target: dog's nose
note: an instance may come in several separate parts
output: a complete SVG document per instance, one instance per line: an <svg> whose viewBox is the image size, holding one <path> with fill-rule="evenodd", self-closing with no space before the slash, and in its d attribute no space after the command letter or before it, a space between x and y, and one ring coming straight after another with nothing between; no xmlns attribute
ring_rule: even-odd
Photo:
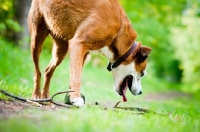
<svg viewBox="0 0 200 132"><path fill-rule="evenodd" d="M142 94L142 92L141 90L138 94L138 95Z"/></svg>

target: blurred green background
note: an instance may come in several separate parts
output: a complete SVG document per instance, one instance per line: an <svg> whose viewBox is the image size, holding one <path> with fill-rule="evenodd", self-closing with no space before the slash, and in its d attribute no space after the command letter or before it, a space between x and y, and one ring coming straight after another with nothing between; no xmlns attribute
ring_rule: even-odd
<svg viewBox="0 0 200 132"><path fill-rule="evenodd" d="M200 44L200 0L135 0L120 0L120 1L132 23L132 25L139 35L136 41L142 41L143 44L151 47L152 51L149 57L148 74L149 78L159 81L163 81L171 84L177 83L181 85L181 87L173 87L173 89L178 89L185 92L196 93L200 93ZM18 51L29 52L29 35L27 27L27 15L31 4L31 0L0 0L0 48L5 48L1 50L0 60L5 63L0 65L0 80L4 80L11 75L11 70L13 70L12 63L14 62L6 62L10 60L9 56L12 58L18 56L18 52L14 53L15 49L21 49ZM99 67L106 67L107 61L102 57L96 57L96 55L91 57L92 65ZM45 42L44 46L44 50L50 56L52 44L50 37ZM10 46L13 51L12 53L5 51L5 49ZM22 61L20 67L26 68L26 63ZM32 76L32 73L26 76ZM9 69L8 65L11 66Z"/></svg>

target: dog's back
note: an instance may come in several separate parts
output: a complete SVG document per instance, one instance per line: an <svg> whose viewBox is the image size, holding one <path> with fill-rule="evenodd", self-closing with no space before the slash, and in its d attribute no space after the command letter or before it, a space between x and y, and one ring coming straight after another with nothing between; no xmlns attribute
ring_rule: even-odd
<svg viewBox="0 0 200 132"><path fill-rule="evenodd" d="M43 19L43 17L46 24L48 30L49 29L52 35L64 38L69 41L74 35L76 31L77 33L77 29L85 34L87 34L87 30L92 28L93 31L89 31L91 32L95 31L101 33L99 34L100 36L102 32L107 35L106 32L108 28L115 30L113 31L108 30L111 37L114 34L119 30L122 18L124 13L122 8L117 0L34 0L32 7L32 10L41 14L41 17L35 18L38 19Z"/></svg>

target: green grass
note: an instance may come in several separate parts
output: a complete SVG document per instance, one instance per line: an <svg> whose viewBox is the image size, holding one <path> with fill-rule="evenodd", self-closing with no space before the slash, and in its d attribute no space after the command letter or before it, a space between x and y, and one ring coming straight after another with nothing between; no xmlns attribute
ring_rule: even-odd
<svg viewBox="0 0 200 132"><path fill-rule="evenodd" d="M17 115L12 116L8 119L4 120L1 120L0 125L1 130L5 132L8 131L25 131L23 132L30 131L48 131L52 132L57 131L99 131L99 132L103 131L107 132L114 131L146 131L154 132L155 131L162 131L166 132L170 131L177 132L187 131L198 132L200 127L199 116L195 115L199 112L198 108L190 104L186 107L184 103L177 104L174 108L173 104L178 102L171 102L164 105L159 106L166 111L171 111L171 114L168 116L157 115L153 114L139 115L135 115L130 112L120 111L122 112L115 112L107 110L103 110L96 108L92 108L84 107L80 109L76 109L70 110L62 109L55 111L44 111L31 109Z"/></svg>
<svg viewBox="0 0 200 132"><path fill-rule="evenodd" d="M110 110L105 110L93 107L85 106L79 109L70 109L62 108L55 110L48 110L35 107L26 109L18 114L13 114L6 118L0 118L0 131L5 132L30 132L38 131L45 132L43 131L53 132L57 131L62 132L70 131L71 132L80 132L84 131L89 132L110 132L114 131L121 132L121 131L126 132L134 131L139 132L160 132L158 131L167 132L199 132L200 128L200 103L195 96L177 98L173 98L165 100L156 100L150 101L145 99L144 96L153 93L168 92L173 90L180 91L182 86L181 84L176 84L168 83L160 79L155 78L150 72L142 81L143 87L143 95L139 96L134 96L127 92L128 102L120 104L120 106L129 107L138 107L147 108L154 111L164 113L169 113L169 115L162 115L150 113L142 115L134 114L134 112L126 111L122 110L117 112ZM0 88L24 97L30 98L33 85L33 65L29 51L24 51L15 47L11 47L7 42L0 42ZM85 65L82 78L82 92L86 97L86 103L89 104L96 102L98 102L103 105L114 106L117 101L121 100L121 97L114 92L112 76L106 69L106 61L104 60L101 66L94 66L91 61ZM69 61L68 56L61 65L56 70L51 83L51 94L68 89L69 83ZM50 54L46 51L44 51L41 56L41 70L43 73L51 58ZM0 99L8 99L5 95L0 94ZM59 102L63 100L64 96L58 96Z"/></svg>

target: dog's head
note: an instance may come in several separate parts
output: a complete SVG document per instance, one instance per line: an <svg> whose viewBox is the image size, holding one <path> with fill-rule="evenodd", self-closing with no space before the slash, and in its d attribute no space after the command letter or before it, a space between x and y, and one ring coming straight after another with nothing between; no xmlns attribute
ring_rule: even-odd
<svg viewBox="0 0 200 132"><path fill-rule="evenodd" d="M141 78L145 75L146 72L147 58L151 51L151 48L144 46L142 46L139 42L139 44L133 53L120 65L114 69L112 71L114 81L115 85L115 89L117 93L123 97L123 102L127 101L126 94L126 90L129 89L133 95L137 95L142 94Z"/></svg>

